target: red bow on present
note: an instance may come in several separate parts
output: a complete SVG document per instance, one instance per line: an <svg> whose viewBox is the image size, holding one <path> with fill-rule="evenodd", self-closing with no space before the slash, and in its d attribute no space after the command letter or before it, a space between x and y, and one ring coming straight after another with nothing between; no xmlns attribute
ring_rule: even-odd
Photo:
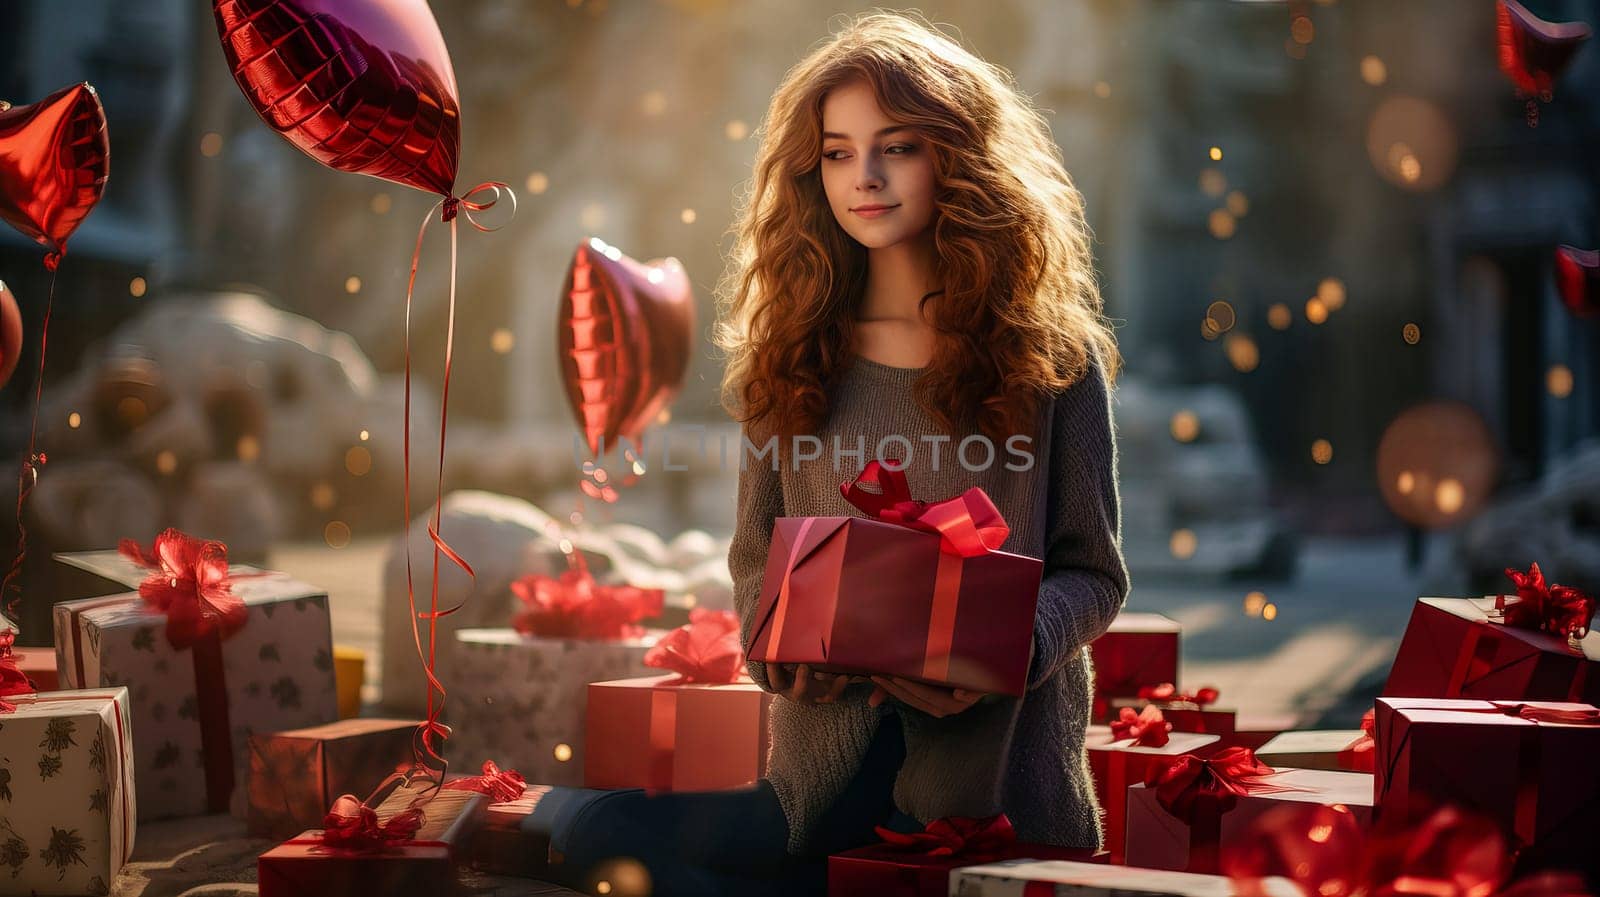
<svg viewBox="0 0 1600 897"><path fill-rule="evenodd" d="M1165 746L1169 741L1169 734L1172 729L1172 723L1166 721L1160 709L1153 705L1146 705L1140 712L1126 707L1120 709L1118 718L1110 723L1113 740L1118 741L1132 738L1137 745L1152 747Z"/></svg>
<svg viewBox="0 0 1600 897"><path fill-rule="evenodd" d="M1373 772L1375 767L1375 715L1373 710L1369 710L1363 715L1360 727L1363 734L1339 751L1338 758L1340 765L1347 769L1358 772Z"/></svg>
<svg viewBox="0 0 1600 897"><path fill-rule="evenodd" d="M890 849L931 857L958 857L978 864L1000 858L1017 841L1014 829L1007 816L1003 814L985 818L947 817L930 822L922 832L902 833L880 826L874 829Z"/></svg>
<svg viewBox="0 0 1600 897"><path fill-rule="evenodd" d="M418 807L408 808L381 825L378 822L376 812L353 795L347 794L338 798L325 816L322 840L327 846L363 851L376 850L411 839L420 828L423 821L423 811Z"/></svg>
<svg viewBox="0 0 1600 897"><path fill-rule="evenodd" d="M681 683L730 683L736 680L744 669L744 654L740 638L738 617L732 611L697 608L691 611L689 623L673 630L656 643L645 655L643 661L648 666L669 670L679 674Z"/></svg>
<svg viewBox="0 0 1600 897"><path fill-rule="evenodd" d="M526 779L516 770L501 770L493 760L484 761L481 775L456 779L442 786L442 790L460 790L471 791L487 795L492 803L505 803L520 798L525 791Z"/></svg>
<svg viewBox="0 0 1600 897"><path fill-rule="evenodd" d="M974 557L998 550L1010 533L1009 526L988 495L980 487L971 487L959 496L938 502L928 502L912 499L903 464L897 460L883 461L875 459L852 481L841 484L841 492L846 500L870 516L881 521L936 534L941 538L941 551L964 557Z"/></svg>
<svg viewBox="0 0 1600 897"><path fill-rule="evenodd" d="M1192 695L1179 692L1173 683L1168 682L1152 686L1144 686L1139 689L1138 696L1141 700L1162 703L1184 703L1191 704L1198 708L1214 703L1220 695L1219 689L1211 687L1202 688Z"/></svg>
<svg viewBox="0 0 1600 897"><path fill-rule="evenodd" d="M512 619L512 627L524 635L555 638L598 639L622 639L639 637L645 630L637 622L661 614L664 591L626 585L610 586L598 584L586 569L568 569L557 578L539 574L525 576L512 583L511 589L525 605Z"/></svg>
<svg viewBox="0 0 1600 897"><path fill-rule="evenodd" d="M1167 764L1154 764L1147 770L1145 784L1155 790L1157 801L1174 816L1192 825L1201 813L1226 812L1234 807L1238 797L1254 793L1276 793L1297 790L1289 786L1273 785L1262 780L1276 771L1257 759L1253 750L1245 747L1232 747L1223 750L1210 759L1203 759L1191 754L1184 754Z"/></svg>
<svg viewBox="0 0 1600 897"><path fill-rule="evenodd" d="M177 649L189 647L215 630L223 638L229 637L245 625L249 613L242 600L232 594L226 546L220 541L199 539L175 529L168 529L157 536L151 549L147 553L134 540L123 539L118 551L143 566L153 569L140 586L139 594L149 606L167 615L166 638Z"/></svg>
<svg viewBox="0 0 1600 897"><path fill-rule="evenodd" d="M1504 624L1521 628L1542 630L1569 639L1583 638L1588 632L1591 619L1595 611L1595 599L1574 588L1558 584L1548 584L1537 563L1533 563L1526 574L1511 567L1504 571L1517 587L1517 600L1511 603L1505 594L1497 595L1496 606Z"/></svg>
<svg viewBox="0 0 1600 897"><path fill-rule="evenodd" d="M37 689L21 669L12 650L16 634L10 629L0 630L0 713L8 713L16 711L16 705L4 700L8 696L34 693Z"/></svg>

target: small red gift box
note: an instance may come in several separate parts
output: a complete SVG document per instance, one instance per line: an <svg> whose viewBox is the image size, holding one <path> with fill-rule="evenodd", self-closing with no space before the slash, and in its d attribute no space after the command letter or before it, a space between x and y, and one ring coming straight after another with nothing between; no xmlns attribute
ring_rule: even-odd
<svg viewBox="0 0 1600 897"><path fill-rule="evenodd" d="M954 499L929 505L908 500L902 472L873 462L845 495L878 517L777 517L751 636L750 659L770 663L803 663L838 672L895 676L979 692L1020 696L1025 692L1042 564L1039 559L995 550L1009 530L981 489L974 488ZM858 486L882 476L875 505Z"/></svg>
<svg viewBox="0 0 1600 897"><path fill-rule="evenodd" d="M1600 711L1587 704L1384 697L1377 700L1375 711L1376 741L1375 783L1378 815L1404 814L1416 803L1456 803L1496 819L1532 866L1552 857L1558 861L1593 856L1595 832L1600 831L1600 769L1594 762L1600 755Z"/></svg>
<svg viewBox="0 0 1600 897"><path fill-rule="evenodd" d="M1496 597L1480 598L1421 598L1415 606L1383 692L1387 695L1414 697L1600 702L1600 633L1589 633L1575 642L1551 633L1500 623Z"/></svg>
<svg viewBox="0 0 1600 897"><path fill-rule="evenodd" d="M1143 780L1152 763L1165 762L1184 754L1210 757L1220 746L1218 736L1189 733L1175 733L1161 746L1139 745L1132 738L1087 746L1087 751L1105 827L1104 843L1113 863L1123 863L1127 797L1128 787Z"/></svg>
<svg viewBox="0 0 1600 897"><path fill-rule="evenodd" d="M584 786L603 789L642 788L660 791L704 791L737 788L754 784L764 772L768 743L768 710L774 695L749 682L721 684L684 683L678 675L666 675L592 683L588 686L584 770Z"/></svg>
<svg viewBox="0 0 1600 897"><path fill-rule="evenodd" d="M1113 716L1124 706L1137 709L1147 702L1160 708L1165 719L1172 724L1172 731L1216 735L1228 744L1235 734L1236 711L1229 709L1218 709L1211 706L1219 695L1215 688L1202 688L1193 693L1181 692L1168 681L1158 685L1141 687L1137 702L1118 699L1111 701Z"/></svg>
<svg viewBox="0 0 1600 897"><path fill-rule="evenodd" d="M1160 614L1122 612L1114 619L1107 631L1090 645L1095 677L1095 714L1097 719L1108 717L1111 700L1117 698L1137 698L1140 688L1158 683L1178 681L1180 624Z"/></svg>
<svg viewBox="0 0 1600 897"><path fill-rule="evenodd" d="M357 718L297 730L250 734L247 824L250 834L281 839L319 824L334 800L345 793L365 794L412 760L412 741L418 722L401 720Z"/></svg>
<svg viewBox="0 0 1600 897"><path fill-rule="evenodd" d="M950 876L955 869L976 864L1020 859L1057 860L1104 864L1110 860L1108 852L1017 843L1009 823L1003 816L985 820L951 819L932 822L926 832L898 837L902 843L878 843L832 855L828 859L828 897L943 897L950 892Z"/></svg>
<svg viewBox="0 0 1600 897"><path fill-rule="evenodd" d="M1231 810L1197 803L1193 823L1177 817L1160 802L1160 789L1141 783L1130 788L1127 794L1126 860L1130 866L1212 874L1217 872L1218 852L1242 843L1251 822L1283 801L1343 806L1362 829L1371 824L1374 780L1370 774L1299 769L1282 769L1243 781Z"/></svg>

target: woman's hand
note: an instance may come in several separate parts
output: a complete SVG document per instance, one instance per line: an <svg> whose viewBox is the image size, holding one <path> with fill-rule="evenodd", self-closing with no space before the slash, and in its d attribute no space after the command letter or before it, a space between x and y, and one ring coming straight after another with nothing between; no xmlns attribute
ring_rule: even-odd
<svg viewBox="0 0 1600 897"><path fill-rule="evenodd" d="M838 699L850 681L850 676L811 670L808 664L769 664L767 669L769 682L775 691L799 703L831 703Z"/></svg>
<svg viewBox="0 0 1600 897"><path fill-rule="evenodd" d="M943 717L962 712L977 702L984 694L961 689L950 689L895 677L873 676L872 680L877 687L869 699L869 705L876 707L890 696L933 717Z"/></svg>

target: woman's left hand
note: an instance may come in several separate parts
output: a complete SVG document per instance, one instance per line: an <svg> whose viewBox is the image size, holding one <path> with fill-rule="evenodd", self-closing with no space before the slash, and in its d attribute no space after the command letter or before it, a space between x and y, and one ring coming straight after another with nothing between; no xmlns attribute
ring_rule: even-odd
<svg viewBox="0 0 1600 897"><path fill-rule="evenodd" d="M983 697L982 693L959 689L944 688L897 677L871 676L877 688L869 699L869 705L874 707L891 697L935 717L943 717L964 711Z"/></svg>

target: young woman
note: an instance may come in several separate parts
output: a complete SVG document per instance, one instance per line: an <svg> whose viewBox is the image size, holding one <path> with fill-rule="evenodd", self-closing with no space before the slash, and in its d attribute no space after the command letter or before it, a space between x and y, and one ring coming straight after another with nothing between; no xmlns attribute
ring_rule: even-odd
<svg viewBox="0 0 1600 897"><path fill-rule="evenodd" d="M888 677L853 678L751 662L748 673L763 688L775 692L768 776L750 790L716 794L558 792L534 813L573 873L618 856L643 864L658 894L822 893L827 854L874 841L875 825L914 830L939 817L1008 814L1023 841L1095 848L1102 840L1083 744L1092 702L1088 644L1106 629L1125 601L1130 581L1120 550L1119 502L1109 388L1120 358L1097 291L1082 204L1044 122L1000 68L987 64L918 18L876 12L858 18L790 71L772 98L741 219L717 338L728 353L724 402L744 427L736 529L729 561L747 647L775 517L858 515L838 489L875 456L900 460L916 498L943 499L982 485L1011 526L1004 550L1045 559L1025 698L966 693Z"/></svg>

